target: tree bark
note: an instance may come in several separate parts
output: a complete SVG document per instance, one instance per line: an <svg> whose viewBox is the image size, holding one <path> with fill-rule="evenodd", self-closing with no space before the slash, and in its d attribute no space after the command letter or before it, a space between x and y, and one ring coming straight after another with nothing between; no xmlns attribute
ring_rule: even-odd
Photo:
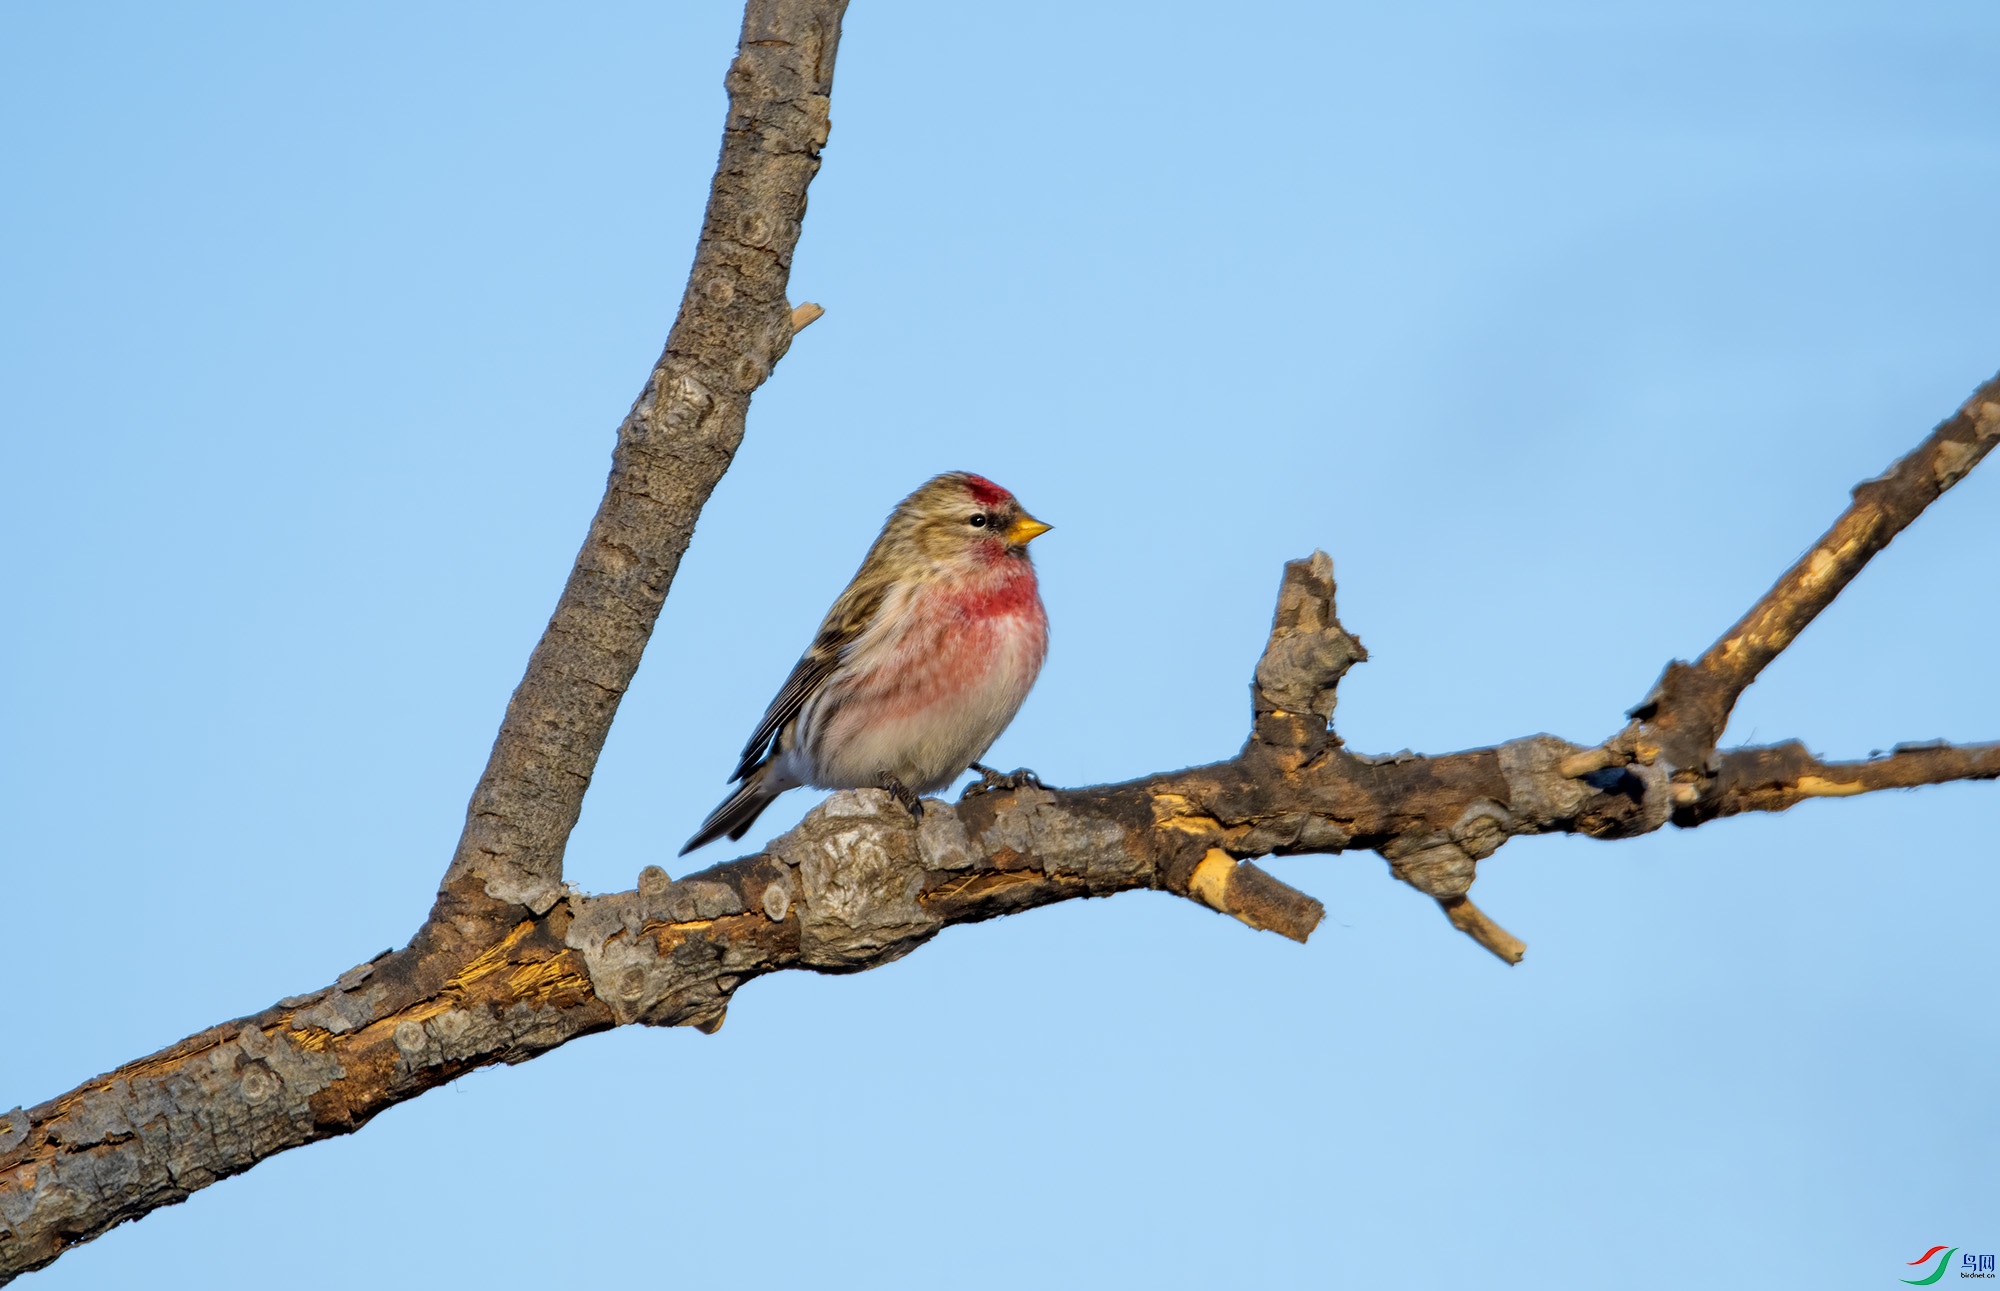
<svg viewBox="0 0 2000 1291"><path fill-rule="evenodd" d="M932 801L918 823L879 790L837 792L764 850L677 880L649 865L629 892L591 896L564 887L561 858L602 746L704 504L740 442L750 396L818 308L786 301L788 267L823 142L843 0L751 0L728 79L729 117L695 264L665 351L620 431L606 492L551 621L509 706L433 910L406 947L354 967L329 986L199 1033L37 1106L0 1115L0 1284L68 1249L291 1147L355 1130L381 1111L482 1066L525 1061L579 1036L630 1023L718 1028L742 983L779 970L863 971L906 955L942 930L1073 898L1147 889L1172 892L1258 928L1306 941L1323 910L1252 863L1260 855L1375 850L1398 878L1437 901L1451 924L1512 964L1526 949L1468 899L1479 863L1515 835L1566 831L1610 840L1825 797L2000 775L2000 746L1909 745L1865 762L1822 762L1796 743L1721 751L1716 745L1741 692L1890 540L2000 442L2000 378L1986 385L1905 459L1856 489L1854 504L1758 604L1695 663L1673 662L1621 731L1589 749L1543 734L1449 755L1371 757L1348 750L1332 728L1339 680L1367 652L1337 619L1332 563L1323 552L1285 566L1269 641L1254 671L1249 740L1232 759L1112 786L968 791L956 805Z"/></svg>

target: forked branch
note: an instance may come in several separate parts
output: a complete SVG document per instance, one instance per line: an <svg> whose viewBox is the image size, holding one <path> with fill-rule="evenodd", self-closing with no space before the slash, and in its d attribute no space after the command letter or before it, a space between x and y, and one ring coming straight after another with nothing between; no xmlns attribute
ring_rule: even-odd
<svg viewBox="0 0 2000 1291"><path fill-rule="evenodd" d="M1978 464L2000 441L2000 377L1984 385L1924 441L1881 474L1854 487L1852 502L1834 524L1747 613L1694 663L1670 663L1653 693L1631 713L1635 724L1620 741L1633 752L1654 750L1679 769L1698 768L1719 740L1741 693L1896 535Z"/></svg>
<svg viewBox="0 0 2000 1291"><path fill-rule="evenodd" d="M330 985L196 1035L37 1106L0 1115L0 1282L285 1149L354 1130L382 1111L481 1066L525 1061L577 1037L627 1022L717 1029L744 982L781 969L857 972L904 956L944 929L1070 899L1138 890L1166 892L1303 942L1322 919L1321 905L1255 866L1255 856L1374 850L1398 877L1437 901L1453 925L1511 964L1526 948L1467 899L1479 864L1513 836L1562 831L1612 839L1825 797L2000 775L2000 746L1913 745L1865 762L1821 762L1796 744L1718 752L1715 745L1742 690L1890 539L2000 441L2000 383L1989 384L1907 458L1856 490L1854 505L1745 618L1694 664L1674 663L1623 732L1590 749L1543 734L1455 754L1369 757L1346 750L1332 726L1340 678L1367 653L1337 620L1332 563L1322 552L1286 566L1270 638L1254 672L1250 739L1231 759L1109 787L970 791L955 805L933 802L918 824L879 790L836 793L762 851L677 880L648 865L630 892L590 897L562 884L561 857L599 753L702 507L741 439L748 398L818 307L786 303L789 261L822 143L843 0L751 0L729 80L730 115L694 269L666 350L620 432L607 492L552 619L511 702L434 910L405 948L356 966Z"/></svg>

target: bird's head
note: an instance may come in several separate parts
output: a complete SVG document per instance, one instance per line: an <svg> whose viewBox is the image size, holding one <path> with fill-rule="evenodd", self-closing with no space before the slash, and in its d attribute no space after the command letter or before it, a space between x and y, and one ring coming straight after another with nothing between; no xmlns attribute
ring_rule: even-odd
<svg viewBox="0 0 2000 1291"><path fill-rule="evenodd" d="M914 553L931 561L948 564L982 564L1011 559L1027 560L1027 544L1052 527L1030 516L1009 491L974 473L950 472L931 479L900 503L887 528L910 546Z"/></svg>

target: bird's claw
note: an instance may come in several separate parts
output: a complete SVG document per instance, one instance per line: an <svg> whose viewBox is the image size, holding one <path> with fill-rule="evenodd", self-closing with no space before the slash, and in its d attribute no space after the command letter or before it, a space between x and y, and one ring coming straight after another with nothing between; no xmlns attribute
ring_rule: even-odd
<svg viewBox="0 0 2000 1291"><path fill-rule="evenodd" d="M979 783L968 787L965 793L969 795L1006 790L1010 791L1024 788L1045 789L1036 772L1026 768L1017 768L1014 772L1004 774L976 762L970 764L968 769L978 772L982 778Z"/></svg>
<svg viewBox="0 0 2000 1291"><path fill-rule="evenodd" d="M913 822L920 822L925 812L920 798L912 792L893 776L885 773L879 777L880 786L891 795L908 810Z"/></svg>

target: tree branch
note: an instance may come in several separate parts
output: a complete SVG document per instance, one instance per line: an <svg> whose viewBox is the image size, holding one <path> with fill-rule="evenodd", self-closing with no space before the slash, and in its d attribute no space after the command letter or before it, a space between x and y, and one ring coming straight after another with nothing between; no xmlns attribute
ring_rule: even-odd
<svg viewBox="0 0 2000 1291"><path fill-rule="evenodd" d="M1388 860L1393 874L1437 900L1452 924L1507 962L1519 962L1526 948L1467 899L1478 863L1516 835L1568 831L1610 839L1700 819L1676 809L1664 770L1639 764L1565 774L1592 752L1545 734L1446 756L1373 758L1349 753L1326 723L1340 676L1366 653L1336 619L1331 561L1321 552L1286 567L1271 635L1253 682L1253 736L1232 760L1085 790L968 790L956 805L932 800L918 823L881 790L836 792L765 850L677 880L648 865L632 891L598 897L568 891L544 912L465 895L450 920L432 920L405 949L356 967L331 987L208 1031L8 1120L0 1135L0 1270L32 1268L71 1244L293 1146L353 1130L383 1110L480 1066L526 1060L581 1035L628 1023L718 1028L742 984L775 970L859 971L899 959L953 924L974 923L1066 900L1144 889L1169 892L1303 942L1323 909L1243 858L1372 848ZM1718 811L1777 809L1798 796L2000 774L2000 747L1927 747L1862 764L1819 764L1793 745L1725 754Z"/></svg>
<svg viewBox="0 0 2000 1291"><path fill-rule="evenodd" d="M1862 487L1836 527L1695 665L1675 663L1620 736L1589 750L1545 734L1449 755L1372 757L1349 752L1331 726L1341 677L1368 654L1337 620L1332 563L1323 552L1286 565L1269 640L1253 674L1250 739L1233 759L1111 786L967 792L956 805L933 801L919 823L878 790L836 792L764 850L678 880L649 865L629 892L591 897L561 884L561 855L620 696L628 686L700 509L740 441L748 398L811 315L785 301L788 263L825 127L842 0L751 0L729 80L730 118L694 269L668 346L621 431L605 496L557 609L513 697L433 913L405 948L356 966L330 986L203 1032L33 1108L0 1115L0 1282L56 1259L65 1249L289 1148L354 1130L382 1111L481 1066L525 1061L577 1037L629 1022L717 1029L743 983L780 969L856 972L898 959L945 929L1075 898L1162 890L1302 942L1322 919L1321 905L1250 863L1258 855L1375 850L1396 877L1435 899L1453 925L1511 964L1526 948L1468 900L1478 864L1515 835L1570 831L1608 840L1820 796L2000 775L2000 746L1910 746L1866 763L1822 763L1795 744L1718 753L1714 747L1737 696L1884 544L2000 439L2000 383L1989 384L1910 456Z"/></svg>
<svg viewBox="0 0 2000 1291"><path fill-rule="evenodd" d="M1695 767L1715 747L1742 692L1850 582L1869 561L2000 442L2000 376L1982 386L1927 439L1877 477L1855 486L1852 503L1834 524L1743 617L1693 664L1671 662L1651 695L1631 712L1635 725L1624 739L1634 752L1655 750L1677 768Z"/></svg>
<svg viewBox="0 0 2000 1291"><path fill-rule="evenodd" d="M725 78L730 108L689 281L662 356L620 428L605 493L554 613L509 704L431 916L404 950L344 975L337 985L200 1034L38 1107L0 1118L0 1283L54 1259L65 1249L290 1147L356 1128L377 1112L474 1066L522 1060L577 1035L613 1024L611 1010L593 996L576 952L563 946L562 854L619 702L631 681L702 507L740 445L749 399L818 308L788 303L789 266L829 123L829 97L845 0L748 0L737 54Z"/></svg>
<svg viewBox="0 0 2000 1291"><path fill-rule="evenodd" d="M440 901L476 878L492 898L546 913L561 893L563 851L617 708L633 676L703 506L741 444L749 399L818 308L789 304L786 284L809 188L828 136L831 82L845 0L749 0L737 55L725 76L730 105L719 159L689 280L664 352L620 429L605 493L554 613L512 699L473 799Z"/></svg>
<svg viewBox="0 0 2000 1291"><path fill-rule="evenodd" d="M1860 762L1824 762L1795 741L1772 746L1738 748L1723 753L1714 793L1701 806L1705 814L1675 812L1676 824L1697 824L1703 819L1752 811L1778 812L1809 798L1847 796L1887 789L1904 789L1963 780L2000 779L2000 743L1957 746L1941 741L1901 745L1887 755Z"/></svg>

